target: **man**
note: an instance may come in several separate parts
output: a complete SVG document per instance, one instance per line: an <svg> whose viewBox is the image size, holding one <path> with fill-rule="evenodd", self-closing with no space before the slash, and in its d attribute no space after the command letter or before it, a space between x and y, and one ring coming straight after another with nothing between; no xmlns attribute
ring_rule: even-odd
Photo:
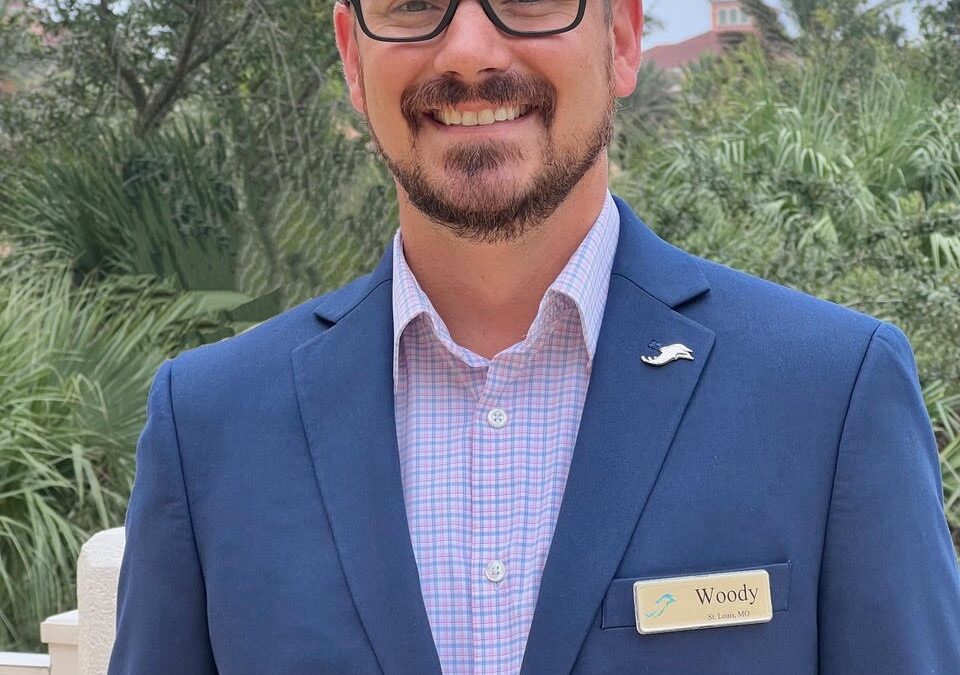
<svg viewBox="0 0 960 675"><path fill-rule="evenodd" d="M336 5L333 17L349 93L398 183L400 230L373 273L234 338L184 354L160 368L151 393L128 517L112 675L430 673L763 675L960 674L960 579L944 516L936 450L908 341L894 326L685 254L657 238L607 186L607 156L614 100L635 89L642 21L641 1L353 0Z"/></svg>

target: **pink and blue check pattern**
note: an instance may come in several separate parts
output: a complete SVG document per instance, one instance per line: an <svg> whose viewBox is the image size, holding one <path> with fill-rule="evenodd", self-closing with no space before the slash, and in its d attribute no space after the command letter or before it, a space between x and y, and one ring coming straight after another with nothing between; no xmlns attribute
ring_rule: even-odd
<svg viewBox="0 0 960 675"><path fill-rule="evenodd" d="M600 216L544 297L526 338L488 360L456 344L405 262L400 231L395 235L393 249L394 382L397 429L406 512L425 605L444 675L501 675L519 672L575 443L607 295L611 267L619 233L619 214L609 190ZM489 581L484 570L491 561L501 561L506 572L500 582ZM506 419L489 423L487 415L492 408L504 411Z"/></svg>

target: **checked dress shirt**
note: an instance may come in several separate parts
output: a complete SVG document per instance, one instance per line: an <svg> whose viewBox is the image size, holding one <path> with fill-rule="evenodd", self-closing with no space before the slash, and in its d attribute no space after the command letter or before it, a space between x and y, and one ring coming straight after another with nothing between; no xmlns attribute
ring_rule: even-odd
<svg viewBox="0 0 960 675"><path fill-rule="evenodd" d="M394 394L401 473L407 518L425 607L444 675L518 674L573 453L607 295L611 268L619 233L619 213L608 190L603 208L586 237L545 294L526 338L488 360L454 342L443 322L406 263L399 230L393 241Z"/></svg>

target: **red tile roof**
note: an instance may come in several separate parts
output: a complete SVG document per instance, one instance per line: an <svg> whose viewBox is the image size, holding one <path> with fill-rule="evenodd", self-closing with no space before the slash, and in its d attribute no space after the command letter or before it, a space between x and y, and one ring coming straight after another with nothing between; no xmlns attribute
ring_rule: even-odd
<svg viewBox="0 0 960 675"><path fill-rule="evenodd" d="M668 69L677 68L698 60L701 54L705 53L722 54L724 47L720 36L718 32L710 31L677 43L659 45L644 51L643 58L652 62L662 69Z"/></svg>

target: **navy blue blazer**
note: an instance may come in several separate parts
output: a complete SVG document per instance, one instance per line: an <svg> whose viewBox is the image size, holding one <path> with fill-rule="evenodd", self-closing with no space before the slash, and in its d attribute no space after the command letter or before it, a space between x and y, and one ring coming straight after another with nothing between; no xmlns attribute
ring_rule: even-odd
<svg viewBox="0 0 960 675"><path fill-rule="evenodd" d="M955 675L960 672L960 577L944 514L937 450L920 392L913 354L902 332L890 324L692 256L660 240L616 197L622 225L585 408L523 661L522 674L823 675ZM159 369L149 397L148 420L138 443L136 477L125 526L127 537L119 587L117 633L109 675L201 675L438 674L441 670L425 612L405 516L395 430L392 375L391 257L389 247L375 271L322 298L300 305L236 337L182 354ZM635 629L632 584L641 579L756 568L769 570L774 613L769 623L643 635ZM691 347L695 358L655 368L640 361L652 341Z"/></svg>

